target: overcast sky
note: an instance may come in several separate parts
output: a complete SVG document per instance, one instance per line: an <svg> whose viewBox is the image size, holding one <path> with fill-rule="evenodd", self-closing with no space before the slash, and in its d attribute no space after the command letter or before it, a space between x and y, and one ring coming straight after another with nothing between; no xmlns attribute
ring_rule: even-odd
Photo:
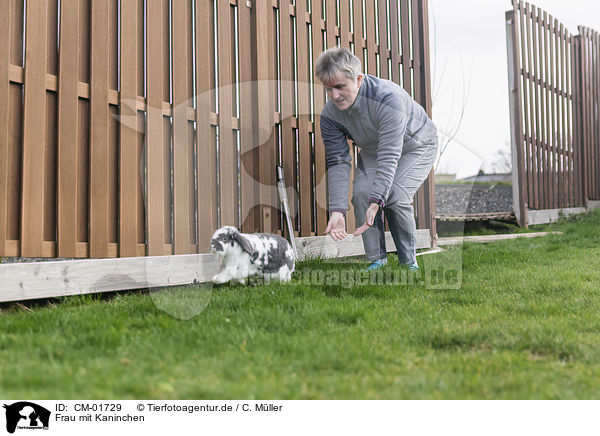
<svg viewBox="0 0 600 436"><path fill-rule="evenodd" d="M441 132L450 134L457 126L463 106L464 116L454 142L444 154L437 172L456 173L459 178L475 174L481 169L489 171L500 161L498 151L509 150L510 134L506 54L505 11L513 8L510 0L430 0L430 19L433 101L433 119ZM545 10L565 25L573 34L577 34L577 25L584 25L600 31L600 0L536 0L531 3ZM466 104L461 103L468 97Z"/></svg>

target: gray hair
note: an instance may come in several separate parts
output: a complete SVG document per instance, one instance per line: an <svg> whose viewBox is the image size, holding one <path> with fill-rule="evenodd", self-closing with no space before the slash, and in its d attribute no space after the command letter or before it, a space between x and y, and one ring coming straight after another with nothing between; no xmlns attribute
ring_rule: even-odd
<svg viewBox="0 0 600 436"><path fill-rule="evenodd" d="M362 69L360 60L349 50L343 47L335 47L324 51L317 59L315 67L315 74L320 81L330 81L335 79L341 73L352 80L356 80L358 76L362 74Z"/></svg>

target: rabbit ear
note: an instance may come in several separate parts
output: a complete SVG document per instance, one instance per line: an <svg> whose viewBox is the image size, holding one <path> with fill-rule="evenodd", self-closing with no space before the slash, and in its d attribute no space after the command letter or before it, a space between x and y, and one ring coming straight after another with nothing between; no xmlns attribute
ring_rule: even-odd
<svg viewBox="0 0 600 436"><path fill-rule="evenodd" d="M236 232L233 233L233 239L239 244L243 251L247 252L249 255L253 255L255 251L252 245L249 240L240 233L236 231Z"/></svg>

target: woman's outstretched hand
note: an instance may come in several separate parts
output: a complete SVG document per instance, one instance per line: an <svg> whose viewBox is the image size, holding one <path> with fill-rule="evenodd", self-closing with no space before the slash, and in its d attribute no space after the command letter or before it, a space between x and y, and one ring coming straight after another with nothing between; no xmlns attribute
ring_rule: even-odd
<svg viewBox="0 0 600 436"><path fill-rule="evenodd" d="M324 234L329 234L333 240L338 241L343 239L347 236L345 222L345 218L343 214L339 212L333 212L329 221L326 229Z"/></svg>
<svg viewBox="0 0 600 436"><path fill-rule="evenodd" d="M365 232L368 228L373 226L375 218L380 208L379 204L375 203L371 203L369 207L366 212L366 216L365 223L354 231L353 236L358 236Z"/></svg>

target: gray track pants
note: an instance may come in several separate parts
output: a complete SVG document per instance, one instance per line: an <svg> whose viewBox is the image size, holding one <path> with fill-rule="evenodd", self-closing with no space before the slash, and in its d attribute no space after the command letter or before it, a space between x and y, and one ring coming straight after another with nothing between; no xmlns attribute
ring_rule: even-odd
<svg viewBox="0 0 600 436"><path fill-rule="evenodd" d="M399 263L411 265L416 261L416 226L412 201L418 189L428 176L436 158L438 143L429 145L425 145L413 150L406 151L400 156L392 187L383 211L388 221L390 231L397 249ZM369 206L368 200L376 173L376 156L361 152L358 158L358 165L355 170L352 201L357 228L365 222L366 211ZM384 224L382 210L376 216L374 225L362 234L364 248L367 260L372 262L379 259L386 258L387 254L385 245Z"/></svg>

